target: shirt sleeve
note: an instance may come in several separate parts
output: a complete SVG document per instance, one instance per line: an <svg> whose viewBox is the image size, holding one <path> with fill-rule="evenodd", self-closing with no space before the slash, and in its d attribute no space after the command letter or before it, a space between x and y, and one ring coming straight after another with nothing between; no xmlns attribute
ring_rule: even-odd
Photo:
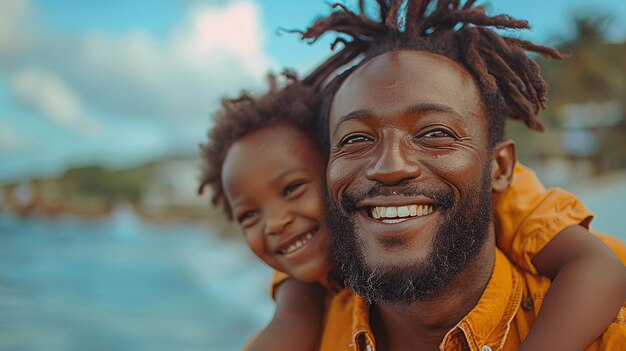
<svg viewBox="0 0 626 351"><path fill-rule="evenodd" d="M276 300L276 296L278 287L286 280L291 277L287 274L279 271L274 270L272 281L271 289L270 293L275 302Z"/></svg>
<svg viewBox="0 0 626 351"><path fill-rule="evenodd" d="M545 189L532 170L518 163L515 167L513 181L509 189L496 197L495 210L496 238L498 247L518 266L534 274L538 273L531 261L536 254L544 248L546 244L565 228L572 225L582 225L588 229L593 215L576 196L560 188Z"/></svg>

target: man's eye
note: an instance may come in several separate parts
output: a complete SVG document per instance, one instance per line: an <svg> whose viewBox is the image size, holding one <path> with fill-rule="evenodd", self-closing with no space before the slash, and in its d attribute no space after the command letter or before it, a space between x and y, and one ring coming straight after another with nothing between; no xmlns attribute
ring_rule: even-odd
<svg viewBox="0 0 626 351"><path fill-rule="evenodd" d="M355 136L350 136L345 138L341 141L340 145L344 145L355 144L369 141L373 140L371 138L363 135L353 135Z"/></svg>
<svg viewBox="0 0 626 351"><path fill-rule="evenodd" d="M305 182L297 182L292 184L291 184L285 188L284 193L285 196L287 196L299 189L304 183Z"/></svg>
<svg viewBox="0 0 626 351"><path fill-rule="evenodd" d="M442 129L436 129L438 130L433 130L423 134L422 136L428 138L436 138L453 137L452 133Z"/></svg>
<svg viewBox="0 0 626 351"><path fill-rule="evenodd" d="M247 211L240 215L237 219L238 223L243 224L247 221L251 219L256 215L256 211Z"/></svg>

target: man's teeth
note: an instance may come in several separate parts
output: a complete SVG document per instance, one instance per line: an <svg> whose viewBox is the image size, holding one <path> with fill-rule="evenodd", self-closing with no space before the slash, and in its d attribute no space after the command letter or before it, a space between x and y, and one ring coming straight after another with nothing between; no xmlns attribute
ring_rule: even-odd
<svg viewBox="0 0 626 351"><path fill-rule="evenodd" d="M429 214L433 212L433 206L429 205L408 205L410 206L390 207L370 207L368 211L372 218L376 219L387 218L399 218L412 217L423 216Z"/></svg>
<svg viewBox="0 0 626 351"><path fill-rule="evenodd" d="M308 243L313 236L313 232L309 232L301 239L297 241L293 244L282 250L281 250L283 254L287 254L295 251L301 247Z"/></svg>

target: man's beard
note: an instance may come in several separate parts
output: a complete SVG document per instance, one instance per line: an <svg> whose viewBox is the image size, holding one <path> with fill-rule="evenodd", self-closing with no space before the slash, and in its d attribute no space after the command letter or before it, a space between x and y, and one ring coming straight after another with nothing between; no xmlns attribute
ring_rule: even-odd
<svg viewBox="0 0 626 351"><path fill-rule="evenodd" d="M483 172L483 183L454 206L454 195L451 188L439 189L426 189L422 186L409 185L393 187L378 185L361 194L344 194L341 209L326 196L326 220L332 232L332 249L344 280L344 284L370 303L382 302L391 303L410 303L438 296L449 283L464 270L468 262L478 254L488 236L488 229L492 219L492 205L489 173ZM399 194L410 196L424 195L434 200L436 209L445 213L434 236L431 250L427 258L408 265L390 265L382 267L368 267L364 255L364 245L358 236L355 221L357 214L355 204L360 200L378 195L382 195Z"/></svg>

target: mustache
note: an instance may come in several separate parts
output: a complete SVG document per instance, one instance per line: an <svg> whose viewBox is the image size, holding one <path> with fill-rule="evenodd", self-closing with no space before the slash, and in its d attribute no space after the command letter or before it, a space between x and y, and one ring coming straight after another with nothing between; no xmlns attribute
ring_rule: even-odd
<svg viewBox="0 0 626 351"><path fill-rule="evenodd" d="M377 183L372 186L368 189L357 191L345 192L340 201L341 208L348 213L357 211L358 209L356 204L361 201L370 198L378 196L409 196L413 197L422 196L426 197L432 200L435 206L445 210L452 208L455 202L453 189L447 187L441 187L437 188L420 184L416 184L396 185L390 186Z"/></svg>

